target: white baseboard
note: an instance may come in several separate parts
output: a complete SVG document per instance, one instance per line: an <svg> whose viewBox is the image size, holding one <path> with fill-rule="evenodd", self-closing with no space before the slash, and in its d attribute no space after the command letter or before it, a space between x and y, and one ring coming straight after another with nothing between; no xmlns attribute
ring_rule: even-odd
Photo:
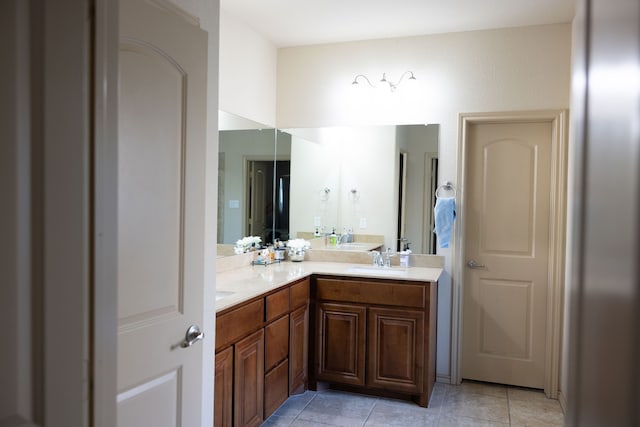
<svg viewBox="0 0 640 427"><path fill-rule="evenodd" d="M448 375L436 375L436 382L439 383L449 384L453 384L451 381L451 377Z"/></svg>
<svg viewBox="0 0 640 427"><path fill-rule="evenodd" d="M567 412L567 401L565 396L562 391L559 391L558 398L560 405L564 415L566 416Z"/></svg>

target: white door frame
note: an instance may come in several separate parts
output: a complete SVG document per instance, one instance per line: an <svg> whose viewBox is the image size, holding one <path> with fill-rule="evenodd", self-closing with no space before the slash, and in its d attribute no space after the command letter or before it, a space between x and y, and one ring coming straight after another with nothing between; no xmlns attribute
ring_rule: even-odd
<svg viewBox="0 0 640 427"><path fill-rule="evenodd" d="M93 183L94 201L93 258L94 262L93 277L93 362L93 426L98 427L116 426L117 335L118 313L117 284L117 147L118 127L117 123L118 105L118 63L119 40L118 1L96 0L95 11L94 77L93 81L94 99L94 145L93 156L94 178Z"/></svg>
<svg viewBox="0 0 640 427"><path fill-rule="evenodd" d="M457 236L454 240L452 254L453 277L451 375L452 381L457 384L461 384L463 291L465 237L463 231L465 226L464 209L466 195L464 185L466 177L468 129L471 125L481 123L534 122L550 122L552 127L550 212L549 289L547 300L547 319L544 391L547 396L556 399L558 395L561 342L562 312L562 297L564 290L565 241L566 227L567 152L567 110L543 110L535 111L486 113L463 113L459 115L459 130L457 176Z"/></svg>

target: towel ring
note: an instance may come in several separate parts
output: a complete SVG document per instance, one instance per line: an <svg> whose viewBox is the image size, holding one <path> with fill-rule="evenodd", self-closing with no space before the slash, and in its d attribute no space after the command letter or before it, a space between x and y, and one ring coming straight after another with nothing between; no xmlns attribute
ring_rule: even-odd
<svg viewBox="0 0 640 427"><path fill-rule="evenodd" d="M453 195L455 198L456 192L455 188L451 182L447 181L445 183L439 186L436 190L435 195L437 199L441 196L439 194L440 190L451 191L453 192Z"/></svg>

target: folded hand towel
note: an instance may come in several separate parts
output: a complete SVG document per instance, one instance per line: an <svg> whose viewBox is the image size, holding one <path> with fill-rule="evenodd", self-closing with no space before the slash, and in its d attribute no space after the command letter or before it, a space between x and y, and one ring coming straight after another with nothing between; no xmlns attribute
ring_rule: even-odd
<svg viewBox="0 0 640 427"><path fill-rule="evenodd" d="M445 198L437 198L434 211L435 232L437 236L440 248L448 248L450 243L455 215L455 198L451 197L447 197Z"/></svg>

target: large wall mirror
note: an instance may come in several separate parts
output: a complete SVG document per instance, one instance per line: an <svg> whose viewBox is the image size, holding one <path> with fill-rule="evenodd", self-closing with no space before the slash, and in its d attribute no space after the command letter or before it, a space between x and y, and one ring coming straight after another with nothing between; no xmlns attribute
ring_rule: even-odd
<svg viewBox="0 0 640 427"><path fill-rule="evenodd" d="M220 110L219 115L218 195L218 230L217 243L231 245L244 236L260 236L264 244L272 242L276 239L289 240L289 218L290 152L291 138L289 134L278 132L273 128Z"/></svg>
<svg viewBox="0 0 640 427"><path fill-rule="evenodd" d="M433 227L432 211L435 200L435 186L437 178L439 125L399 125L386 126L332 127L282 130L292 135L291 150L291 233L315 231L318 226L330 232L334 227L339 234L345 229L352 229L355 234L383 235L385 246L398 251L407 241L414 253L435 253L435 236L432 231Z"/></svg>
<svg viewBox="0 0 640 427"><path fill-rule="evenodd" d="M266 242L295 238L298 232L313 232L317 229L328 231L335 228L338 233L347 228L352 229L354 234L384 235L385 246L398 250L398 237L406 239L414 253L436 253L432 214L437 174L439 125L417 125L275 129L220 111L219 189L218 204L218 243L233 244L245 235L258 235Z"/></svg>

